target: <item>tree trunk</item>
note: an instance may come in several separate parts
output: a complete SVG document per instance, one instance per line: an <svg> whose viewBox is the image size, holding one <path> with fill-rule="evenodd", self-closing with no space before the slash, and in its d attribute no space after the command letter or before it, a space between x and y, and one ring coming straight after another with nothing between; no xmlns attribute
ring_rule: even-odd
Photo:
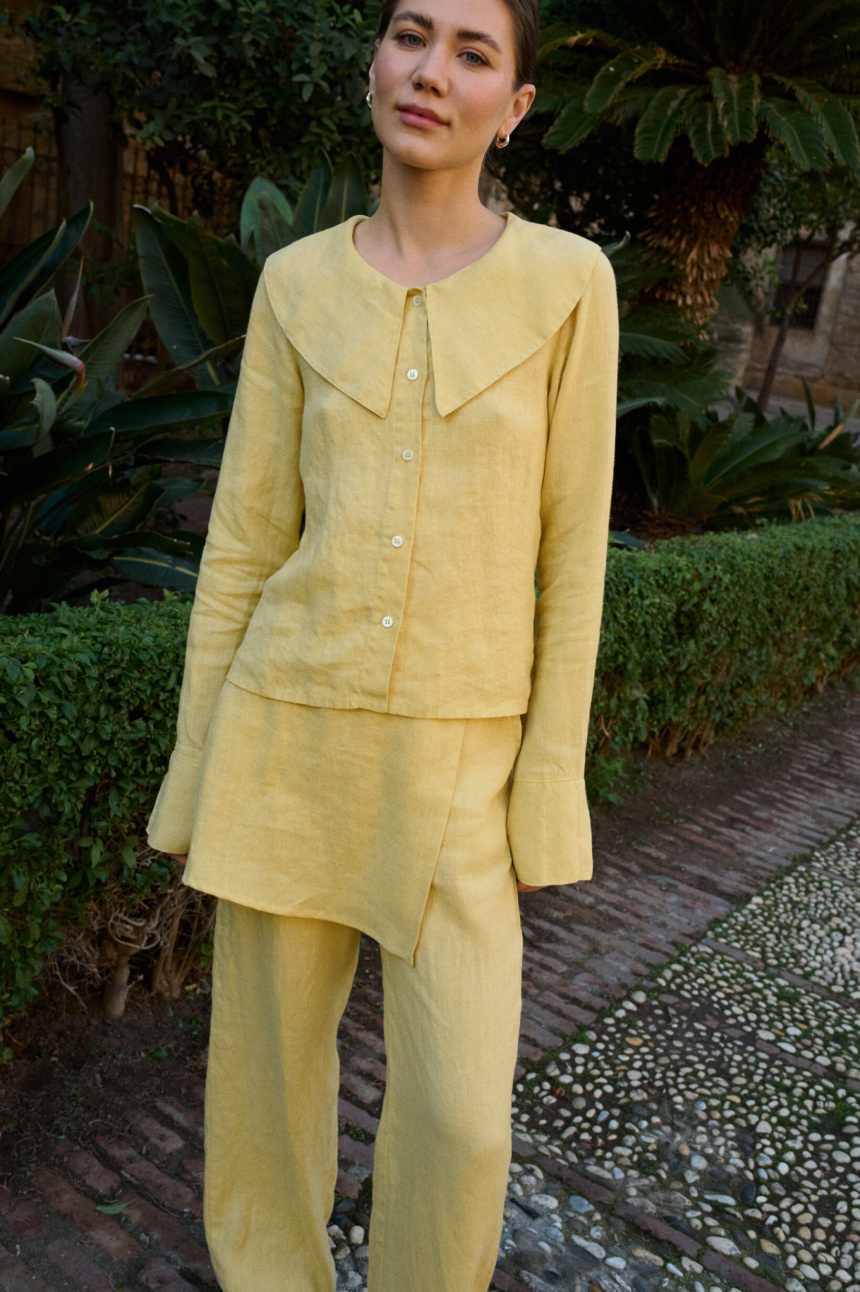
<svg viewBox="0 0 860 1292"><path fill-rule="evenodd" d="M670 301L680 306L695 322L705 322L717 305L717 292L731 259L731 247L742 219L751 209L762 179L766 142L762 131L753 142L734 146L727 158L719 158L707 167L697 162L687 137L676 138L663 165L660 193L650 215L645 241L657 258L668 261L678 271L678 276L657 281L648 291L652 299Z"/></svg>
<svg viewBox="0 0 860 1292"><path fill-rule="evenodd" d="M116 141L112 126L111 102L105 94L94 95L85 86L66 80L63 87L65 111L56 113L55 122L58 156L59 194L63 216L73 214L89 201L94 203L93 221L81 246L87 262L87 278L91 284L101 277L100 271L119 254L124 234L122 146ZM112 311L108 301L101 301L90 292L85 291L76 315L83 325L90 337L105 326ZM61 280L58 284L61 293L66 285ZM65 296L71 297L71 285Z"/></svg>
<svg viewBox="0 0 860 1292"><path fill-rule="evenodd" d="M777 333L769 355L757 401L762 411L766 412L777 373L781 355L796 307L807 289L821 270L826 269L835 257L836 251L836 240L831 240L821 251L821 259L804 281L797 283L802 251L812 244L796 244L791 281L795 286L795 290L791 295L782 311L782 316L779 321Z"/></svg>

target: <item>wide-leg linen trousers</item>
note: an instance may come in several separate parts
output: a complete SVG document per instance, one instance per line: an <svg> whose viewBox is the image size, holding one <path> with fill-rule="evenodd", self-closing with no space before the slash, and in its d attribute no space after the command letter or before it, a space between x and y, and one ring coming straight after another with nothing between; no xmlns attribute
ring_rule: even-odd
<svg viewBox="0 0 860 1292"><path fill-rule="evenodd" d="M486 1292L497 1258L511 1150L510 1104L520 1022L522 945L515 877L505 831L506 795L497 777L488 785L488 760L464 752L441 849L424 911L413 962L382 949L387 1082L374 1162L368 1292ZM221 898L218 905L213 974L213 1012L205 1106L205 1225L213 1264L223 1292L334 1292L335 1271L327 1234L337 1171L339 1065L335 1038L357 965L360 931L344 923L263 911Z"/></svg>

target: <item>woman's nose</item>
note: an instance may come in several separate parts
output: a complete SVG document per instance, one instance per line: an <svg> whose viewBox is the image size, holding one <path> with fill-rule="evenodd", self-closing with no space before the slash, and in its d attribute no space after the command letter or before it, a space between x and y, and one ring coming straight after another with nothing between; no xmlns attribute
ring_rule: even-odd
<svg viewBox="0 0 860 1292"><path fill-rule="evenodd" d="M431 89L444 94L447 89L447 60L445 52L438 46L428 48L412 76L412 84L417 88Z"/></svg>

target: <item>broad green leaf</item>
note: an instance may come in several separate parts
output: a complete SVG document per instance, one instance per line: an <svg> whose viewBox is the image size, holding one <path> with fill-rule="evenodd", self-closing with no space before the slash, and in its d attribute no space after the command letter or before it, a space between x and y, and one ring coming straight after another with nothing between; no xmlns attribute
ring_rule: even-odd
<svg viewBox="0 0 860 1292"><path fill-rule="evenodd" d="M126 550L114 556L112 563L116 571L124 576L149 585L168 587L181 592L191 592L195 591L199 569L199 560L183 555L172 556L151 548L141 547Z"/></svg>
<svg viewBox="0 0 860 1292"><path fill-rule="evenodd" d="M316 156L312 170L297 201L292 222L292 227L297 238L309 235L321 229L320 221L332 179L332 168L329 160L325 153L321 151Z"/></svg>
<svg viewBox="0 0 860 1292"><path fill-rule="evenodd" d="M107 461L111 454L114 437L111 431L96 435L89 435L78 443L53 450L37 459L26 462L5 476L0 476L0 505L4 506L12 502L18 502L46 495L58 488L87 474Z"/></svg>
<svg viewBox="0 0 860 1292"><path fill-rule="evenodd" d="M663 161L674 139L680 131L685 101L690 90L689 86L669 85L656 91L637 125L635 140L635 155L641 161Z"/></svg>
<svg viewBox="0 0 860 1292"><path fill-rule="evenodd" d="M823 131L813 117L797 104L789 100L771 98L763 101L759 107L759 114L773 140L783 145L800 170L825 170L829 163Z"/></svg>
<svg viewBox="0 0 860 1292"><path fill-rule="evenodd" d="M130 1205L130 1201L125 1203L103 1204L95 1204L95 1209L101 1213L110 1216L119 1214Z"/></svg>
<svg viewBox="0 0 860 1292"><path fill-rule="evenodd" d="M730 73L720 66L709 69L708 75L721 122L730 145L735 145L741 142L751 142L757 133L757 111L761 96L761 87L758 75L753 71Z"/></svg>
<svg viewBox="0 0 860 1292"><path fill-rule="evenodd" d="M599 117L586 111L584 107L585 93L583 90L572 97L543 137L544 146L564 152L580 143L601 122Z"/></svg>
<svg viewBox="0 0 860 1292"><path fill-rule="evenodd" d="M230 357L243 347L246 336L240 335L220 345L207 350L183 366L166 369L146 385L128 395L129 402L149 398L156 392L170 385L183 376L199 366L213 364Z"/></svg>
<svg viewBox="0 0 860 1292"><path fill-rule="evenodd" d="M684 361L685 357L684 351L674 342L650 335L623 330L623 322L619 337L619 344L621 353L663 359L673 362L680 363Z"/></svg>
<svg viewBox="0 0 860 1292"><path fill-rule="evenodd" d="M153 214L145 208L134 207L136 244L144 288L149 298L149 309L160 337L177 366L185 366L197 361L200 355L212 348L212 341L205 334L192 303L188 266L184 257L168 237ZM210 387L221 384L215 366L205 366L198 379L202 384Z"/></svg>
<svg viewBox="0 0 860 1292"><path fill-rule="evenodd" d="M12 386L26 375L36 362L36 355L32 347L17 339L18 337L57 349L62 343L62 319L54 292L50 291L34 299L11 319L0 333L0 372L7 376Z"/></svg>
<svg viewBox="0 0 860 1292"><path fill-rule="evenodd" d="M695 157L703 165L709 165L718 157L726 157L729 152L729 141L720 119L716 105L713 101L698 100L689 103L684 112L684 123L688 132Z"/></svg>
<svg viewBox="0 0 860 1292"><path fill-rule="evenodd" d="M256 237L259 227L259 197L264 194L274 205L289 226L293 217L292 206L278 187L270 180L262 176L257 176L251 183L243 199L240 215L240 241L243 251L254 259L250 244L253 236L259 251L259 241Z"/></svg>
<svg viewBox="0 0 860 1292"><path fill-rule="evenodd" d="M52 446L51 431L57 416L57 399L51 386L41 378L34 378L33 383L35 394L33 401L38 416L39 434L33 450L34 457L40 456L49 450Z"/></svg>
<svg viewBox="0 0 860 1292"><path fill-rule="evenodd" d="M173 394L153 396L147 399L129 400L107 410L91 423L90 432L98 432L112 428L120 438L150 429L154 432L168 428L199 424L226 416L230 412L233 402L233 392L210 390L177 392Z"/></svg>
<svg viewBox="0 0 860 1292"><path fill-rule="evenodd" d="M636 398L623 400L618 403L616 410L616 418L619 418L630 412L646 406L657 404L661 404L664 400L659 396L644 396Z"/></svg>
<svg viewBox="0 0 860 1292"><path fill-rule="evenodd" d="M14 308L21 308L36 295L73 251L87 229L92 215L93 205L89 204L38 239L6 265L0 273L0 324L6 319Z"/></svg>
<svg viewBox="0 0 860 1292"><path fill-rule="evenodd" d="M666 61L665 52L652 45L643 45L626 50L614 57L599 70L587 93L584 105L587 111L592 114L600 114L613 102L624 87L655 66L659 66Z"/></svg>
<svg viewBox="0 0 860 1292"><path fill-rule="evenodd" d="M79 417L88 415L106 390L114 389L117 366L137 333L146 314L148 302L146 297L125 306L97 336L80 350L80 358L86 366L86 386L75 404L75 414Z"/></svg>
<svg viewBox="0 0 860 1292"><path fill-rule="evenodd" d="M5 323L21 298L21 307L26 302L22 299L30 284L37 276L55 249L61 242L65 227L65 221L33 242L16 255L0 271L0 324Z"/></svg>
<svg viewBox="0 0 860 1292"><path fill-rule="evenodd" d="M17 423L0 430L0 454L16 449L30 447L35 444L39 433L38 423L31 420Z"/></svg>
<svg viewBox="0 0 860 1292"><path fill-rule="evenodd" d="M97 534L105 538L109 538L142 528L159 503L162 493L161 487L155 481L144 481L134 485L128 478L106 484L103 488L83 498L72 508L66 528L66 534L76 536Z"/></svg>
<svg viewBox="0 0 860 1292"><path fill-rule="evenodd" d="M778 77L780 82L795 93L801 106L807 110L822 129L826 143L839 163L849 168L856 174L860 173L860 147L854 118L843 100L813 81Z"/></svg>
<svg viewBox="0 0 860 1292"><path fill-rule="evenodd" d="M221 345L246 331L251 305L259 276L259 268L248 259L233 238L220 238L207 230L200 216L195 213L187 221L160 210L156 216L161 230L186 260L193 307L200 326L214 345Z"/></svg>
<svg viewBox="0 0 860 1292"><path fill-rule="evenodd" d="M358 214L367 214L367 191L358 161L353 154L349 152L340 162L334 172L324 207L320 217L320 228L327 228L343 222L351 216Z"/></svg>
<svg viewBox="0 0 860 1292"><path fill-rule="evenodd" d="M165 437L150 441L138 446L136 452L138 457L150 460L183 462L216 467L221 466L225 440L185 440Z"/></svg>
<svg viewBox="0 0 860 1292"><path fill-rule="evenodd" d="M6 172L0 182L0 218L4 214L15 193L33 165L35 158L33 147L28 147L20 158L19 157Z"/></svg>
<svg viewBox="0 0 860 1292"><path fill-rule="evenodd" d="M258 200L258 224L254 237L254 241L258 257L258 262L261 266L270 255L296 240L292 227L275 204L270 201L267 194L261 193Z"/></svg>

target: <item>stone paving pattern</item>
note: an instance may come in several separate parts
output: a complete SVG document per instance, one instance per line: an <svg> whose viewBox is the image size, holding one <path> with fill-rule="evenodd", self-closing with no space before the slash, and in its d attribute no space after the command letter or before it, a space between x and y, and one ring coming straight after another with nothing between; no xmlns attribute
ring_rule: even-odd
<svg viewBox="0 0 860 1292"><path fill-rule="evenodd" d="M842 723L826 746L799 738L792 755L779 761L767 786L739 790L686 821L666 821L619 849L596 851L593 881L526 896L522 908L526 947L520 1060L512 1107L515 1153L495 1290L509 1292L562 1287L570 1292L776 1292L860 1292L860 1198L854 1166L859 1155L860 836L851 824L860 806L860 697L847 701L858 721ZM117 1288L182 1292L214 1286L201 1221L203 1075L188 1074L181 1099L111 1100L88 1142L57 1141L53 1159L39 1165L25 1194L0 1190L0 1292L108 1292ZM331 1232L340 1290L365 1287L373 1145L386 1073L377 957L366 947L341 1031L341 1168Z"/></svg>

